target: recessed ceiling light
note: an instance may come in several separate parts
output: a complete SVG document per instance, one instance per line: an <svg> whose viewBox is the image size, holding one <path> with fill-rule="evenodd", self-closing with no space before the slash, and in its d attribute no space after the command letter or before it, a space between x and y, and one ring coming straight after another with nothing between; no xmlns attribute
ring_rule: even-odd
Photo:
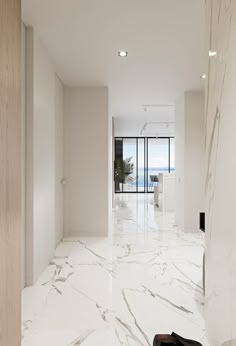
<svg viewBox="0 0 236 346"><path fill-rule="evenodd" d="M217 55L217 52L215 51L211 51L210 49L209 53L209 57L213 57Z"/></svg>
<svg viewBox="0 0 236 346"><path fill-rule="evenodd" d="M201 77L201 79L206 79L206 75L204 73Z"/></svg>
<svg viewBox="0 0 236 346"><path fill-rule="evenodd" d="M127 57L128 56L128 52L126 51L119 51L118 54L119 57Z"/></svg>

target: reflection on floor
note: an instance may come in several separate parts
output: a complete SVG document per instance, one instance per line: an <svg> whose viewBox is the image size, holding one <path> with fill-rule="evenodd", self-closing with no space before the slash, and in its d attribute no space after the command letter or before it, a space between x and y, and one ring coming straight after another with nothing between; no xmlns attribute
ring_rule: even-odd
<svg viewBox="0 0 236 346"><path fill-rule="evenodd" d="M53 260L34 287L25 289L23 295L22 346L65 346L69 345L98 346L151 346L154 333L168 333L174 331L185 336L199 340L206 346L203 312L202 261L204 238L203 234L184 234L174 227L174 217L173 213L161 214L153 204L153 194L116 194L116 203L113 215L113 236L106 238L86 238L64 239L57 249Z"/></svg>

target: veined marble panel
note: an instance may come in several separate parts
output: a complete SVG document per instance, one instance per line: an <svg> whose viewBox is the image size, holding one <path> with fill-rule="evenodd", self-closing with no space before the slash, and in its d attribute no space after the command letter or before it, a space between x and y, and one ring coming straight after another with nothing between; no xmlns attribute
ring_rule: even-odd
<svg viewBox="0 0 236 346"><path fill-rule="evenodd" d="M206 0L208 39L208 49L216 52L216 56L209 58L208 65L208 79L206 89L206 142L207 164L206 189L207 198L206 263L206 311L207 329L213 346L224 345L236 345L236 255L235 246L236 242L235 219L236 195L236 181L235 177L236 167L236 157L235 153L236 143L236 104L235 100L236 90L236 0Z"/></svg>
<svg viewBox="0 0 236 346"><path fill-rule="evenodd" d="M91 346L97 345L110 346L151 346L155 333L169 333L173 331L200 341L204 346L208 345L205 336L205 326L203 314L202 263L204 240L204 233L184 234L174 226L174 214L161 214L153 203L153 195L131 195L116 195L116 204L113 214L113 235L108 238L66 238L60 244L51 263L34 286L23 291L22 346L74 346L78 345Z"/></svg>

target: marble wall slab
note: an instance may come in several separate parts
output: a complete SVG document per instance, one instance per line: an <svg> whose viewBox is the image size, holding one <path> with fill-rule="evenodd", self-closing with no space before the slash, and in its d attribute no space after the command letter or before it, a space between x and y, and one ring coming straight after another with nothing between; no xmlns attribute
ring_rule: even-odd
<svg viewBox="0 0 236 346"><path fill-rule="evenodd" d="M207 213L206 248L206 318L208 331L212 346L225 345L236 345L236 228L235 224L236 206L236 79L236 0L206 0L206 4L208 40L208 49L217 52L216 56L208 58L208 80L206 86L206 180L205 184L206 194Z"/></svg>

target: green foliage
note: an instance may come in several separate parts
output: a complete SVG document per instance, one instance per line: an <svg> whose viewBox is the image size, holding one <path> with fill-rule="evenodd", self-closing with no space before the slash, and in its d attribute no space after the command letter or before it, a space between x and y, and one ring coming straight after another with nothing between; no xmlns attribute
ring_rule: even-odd
<svg viewBox="0 0 236 346"><path fill-rule="evenodd" d="M115 166L114 171L115 177L115 181L121 183L125 183L128 176L132 174L134 170L134 163L132 163L132 157L129 157L124 160L120 159L115 160Z"/></svg>

